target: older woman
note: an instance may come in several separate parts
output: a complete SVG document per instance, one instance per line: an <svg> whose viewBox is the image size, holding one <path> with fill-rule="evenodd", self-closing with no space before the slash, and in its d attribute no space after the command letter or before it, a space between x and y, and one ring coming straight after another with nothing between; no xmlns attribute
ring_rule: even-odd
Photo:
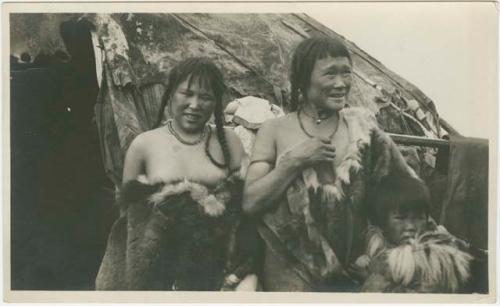
<svg viewBox="0 0 500 306"><path fill-rule="evenodd" d="M241 237L239 229L240 220L242 180L237 175L244 152L241 143L232 131L223 127L222 99L225 88L223 77L220 71L210 60L202 58L191 58L181 62L171 71L161 107L157 127L136 137L127 151L119 202L124 213L116 222L111 232L106 253L96 281L97 290L209 290L234 289L242 279L251 272L253 264L251 256L244 252L238 242ZM215 119L215 128L207 123L213 114ZM170 119L165 122L164 115L168 112Z"/></svg>
<svg viewBox="0 0 500 306"><path fill-rule="evenodd" d="M291 64L291 104L292 112L283 117L267 121L260 129L256 139L251 162L247 174L242 208L250 215L260 215L263 221L258 230L265 243L265 253L262 283L265 290L278 291L356 291L356 282L352 273L356 259L363 253L363 233L366 224L365 207L365 184L370 179L376 179L393 171L399 171L415 177L414 172L408 167L392 141L377 126L374 116L363 109L352 107L346 107L353 78L351 57L347 49L341 42L327 38L309 38L300 43L294 53ZM356 262L362 266L368 263Z"/></svg>

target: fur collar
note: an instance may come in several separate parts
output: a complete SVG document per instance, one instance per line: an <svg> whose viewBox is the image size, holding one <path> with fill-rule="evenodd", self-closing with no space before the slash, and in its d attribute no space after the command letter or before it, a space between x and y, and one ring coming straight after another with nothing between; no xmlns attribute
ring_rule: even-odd
<svg viewBox="0 0 500 306"><path fill-rule="evenodd" d="M188 192L191 198L201 206L206 214L215 217L222 215L225 209L225 200L213 194L209 193L209 190L204 186L200 184L191 182L186 179L185 180L174 184L165 184L160 190L149 197L149 202L155 207L162 203L167 198L170 196L183 193Z"/></svg>
<svg viewBox="0 0 500 306"><path fill-rule="evenodd" d="M454 242L454 237L448 233L444 227L440 226L434 231L428 231L419 236L407 244L391 247L386 241L380 228L371 226L368 232L368 244L366 252L374 261L383 260L382 266L387 268L385 272L393 283L404 287L408 287L417 283L422 291L457 292L466 282L470 277L469 267L473 257L469 254L459 249Z"/></svg>
<svg viewBox="0 0 500 306"><path fill-rule="evenodd" d="M147 201L154 209L164 202L168 197L179 194L188 193L191 198L199 204L207 215L214 217L218 217L224 213L227 204L231 198L231 193L230 186L242 183L241 173L237 171L217 184L214 188L209 188L201 183L190 181L186 179L179 181L166 183L158 181L149 181L145 175L141 175L134 181L127 183L120 192L120 196L123 200L120 202L126 202L131 199L131 194L135 193L137 197L137 189L146 190L152 190L147 197Z"/></svg>
<svg viewBox="0 0 500 306"><path fill-rule="evenodd" d="M415 172L406 162L399 152L399 150L390 137L379 128L374 114L366 109L358 107L351 107L340 110L340 118L346 122L349 136L349 143L347 152L340 164L335 169L336 177L333 183L329 184L321 184L318 178L318 174L313 168L309 168L303 171L302 176L308 189L312 187L316 191L320 186L324 189L322 195L324 201L330 202L334 200L340 201L345 197L344 186L349 185L351 181L351 175L356 173L362 169L362 150L368 146L374 141L385 148L379 158L374 172L374 177L383 176L389 173L391 167L391 163L395 163L395 166L415 178L419 178Z"/></svg>

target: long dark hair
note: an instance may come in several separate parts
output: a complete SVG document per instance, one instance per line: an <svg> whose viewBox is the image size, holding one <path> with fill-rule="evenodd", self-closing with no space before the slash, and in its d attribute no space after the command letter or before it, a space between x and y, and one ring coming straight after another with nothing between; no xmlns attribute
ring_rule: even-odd
<svg viewBox="0 0 500 306"><path fill-rule="evenodd" d="M182 82L188 80L188 88L193 80L197 80L202 85L212 89L214 95L215 101L214 115L216 128L217 137L222 149L224 160L224 166L229 169L230 165L230 154L224 130L223 98L226 88L223 75L219 69L210 59L201 57L184 59L173 67L169 75L167 87L162 99L158 117L155 128L161 126L164 116L165 110L174 92Z"/></svg>
<svg viewBox="0 0 500 306"><path fill-rule="evenodd" d="M317 60L322 59L328 56L335 57L347 57L352 66L352 59L346 46L341 42L335 39L327 37L313 37L304 40L297 46L293 54L290 71L291 91L290 111L296 111L299 106L299 94L305 95L309 87L312 71Z"/></svg>

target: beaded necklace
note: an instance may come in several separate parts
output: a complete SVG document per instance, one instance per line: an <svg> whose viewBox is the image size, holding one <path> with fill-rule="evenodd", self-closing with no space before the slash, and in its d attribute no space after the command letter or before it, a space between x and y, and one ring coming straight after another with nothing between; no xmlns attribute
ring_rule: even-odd
<svg viewBox="0 0 500 306"><path fill-rule="evenodd" d="M210 154L209 145L212 133L212 129L207 125L205 126L203 131L199 139L196 140L191 142L185 140L177 133L173 127L172 122L170 119L168 122L167 120L167 126L169 130L170 133L180 142L187 145L194 145L198 144L204 140L202 139L206 139L205 144L205 153L206 155L213 164L219 168L224 169L228 168L226 164L220 163L214 159L212 155ZM207 135L208 133L208 137L204 137Z"/></svg>
<svg viewBox="0 0 500 306"><path fill-rule="evenodd" d="M308 117L312 118L312 119L316 121L314 122L318 125L324 120L330 118L328 117L321 118L321 116L316 117L308 113L302 109L302 112Z"/></svg>
<svg viewBox="0 0 500 306"><path fill-rule="evenodd" d="M182 138L175 130L172 123L172 120L168 120L170 121L167 121L167 126L169 131L177 140L183 144L193 146L191 145L196 145L200 143L204 140L207 133L207 126L204 126L204 128L199 138L193 141L189 141Z"/></svg>
<svg viewBox="0 0 500 306"><path fill-rule="evenodd" d="M305 128L302 121L300 116L301 110L298 110L297 113L298 122L301 129L309 138L314 138L315 136L309 133ZM340 124L340 120L339 119L333 131L329 136L328 139L332 139L333 137L336 133Z"/></svg>

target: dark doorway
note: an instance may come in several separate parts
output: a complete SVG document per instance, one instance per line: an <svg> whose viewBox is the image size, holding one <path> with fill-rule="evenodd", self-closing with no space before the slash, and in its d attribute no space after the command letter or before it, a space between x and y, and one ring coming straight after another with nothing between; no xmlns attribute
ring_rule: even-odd
<svg viewBox="0 0 500 306"><path fill-rule="evenodd" d="M73 19L60 24L61 34L69 54L57 49L51 54L39 54L33 62L11 65L11 244L11 290L91 290L104 251L107 233L117 213L113 206L113 186L104 173L96 124L94 118L94 107L99 90L95 70L95 58L91 38L92 24L84 19Z"/></svg>

